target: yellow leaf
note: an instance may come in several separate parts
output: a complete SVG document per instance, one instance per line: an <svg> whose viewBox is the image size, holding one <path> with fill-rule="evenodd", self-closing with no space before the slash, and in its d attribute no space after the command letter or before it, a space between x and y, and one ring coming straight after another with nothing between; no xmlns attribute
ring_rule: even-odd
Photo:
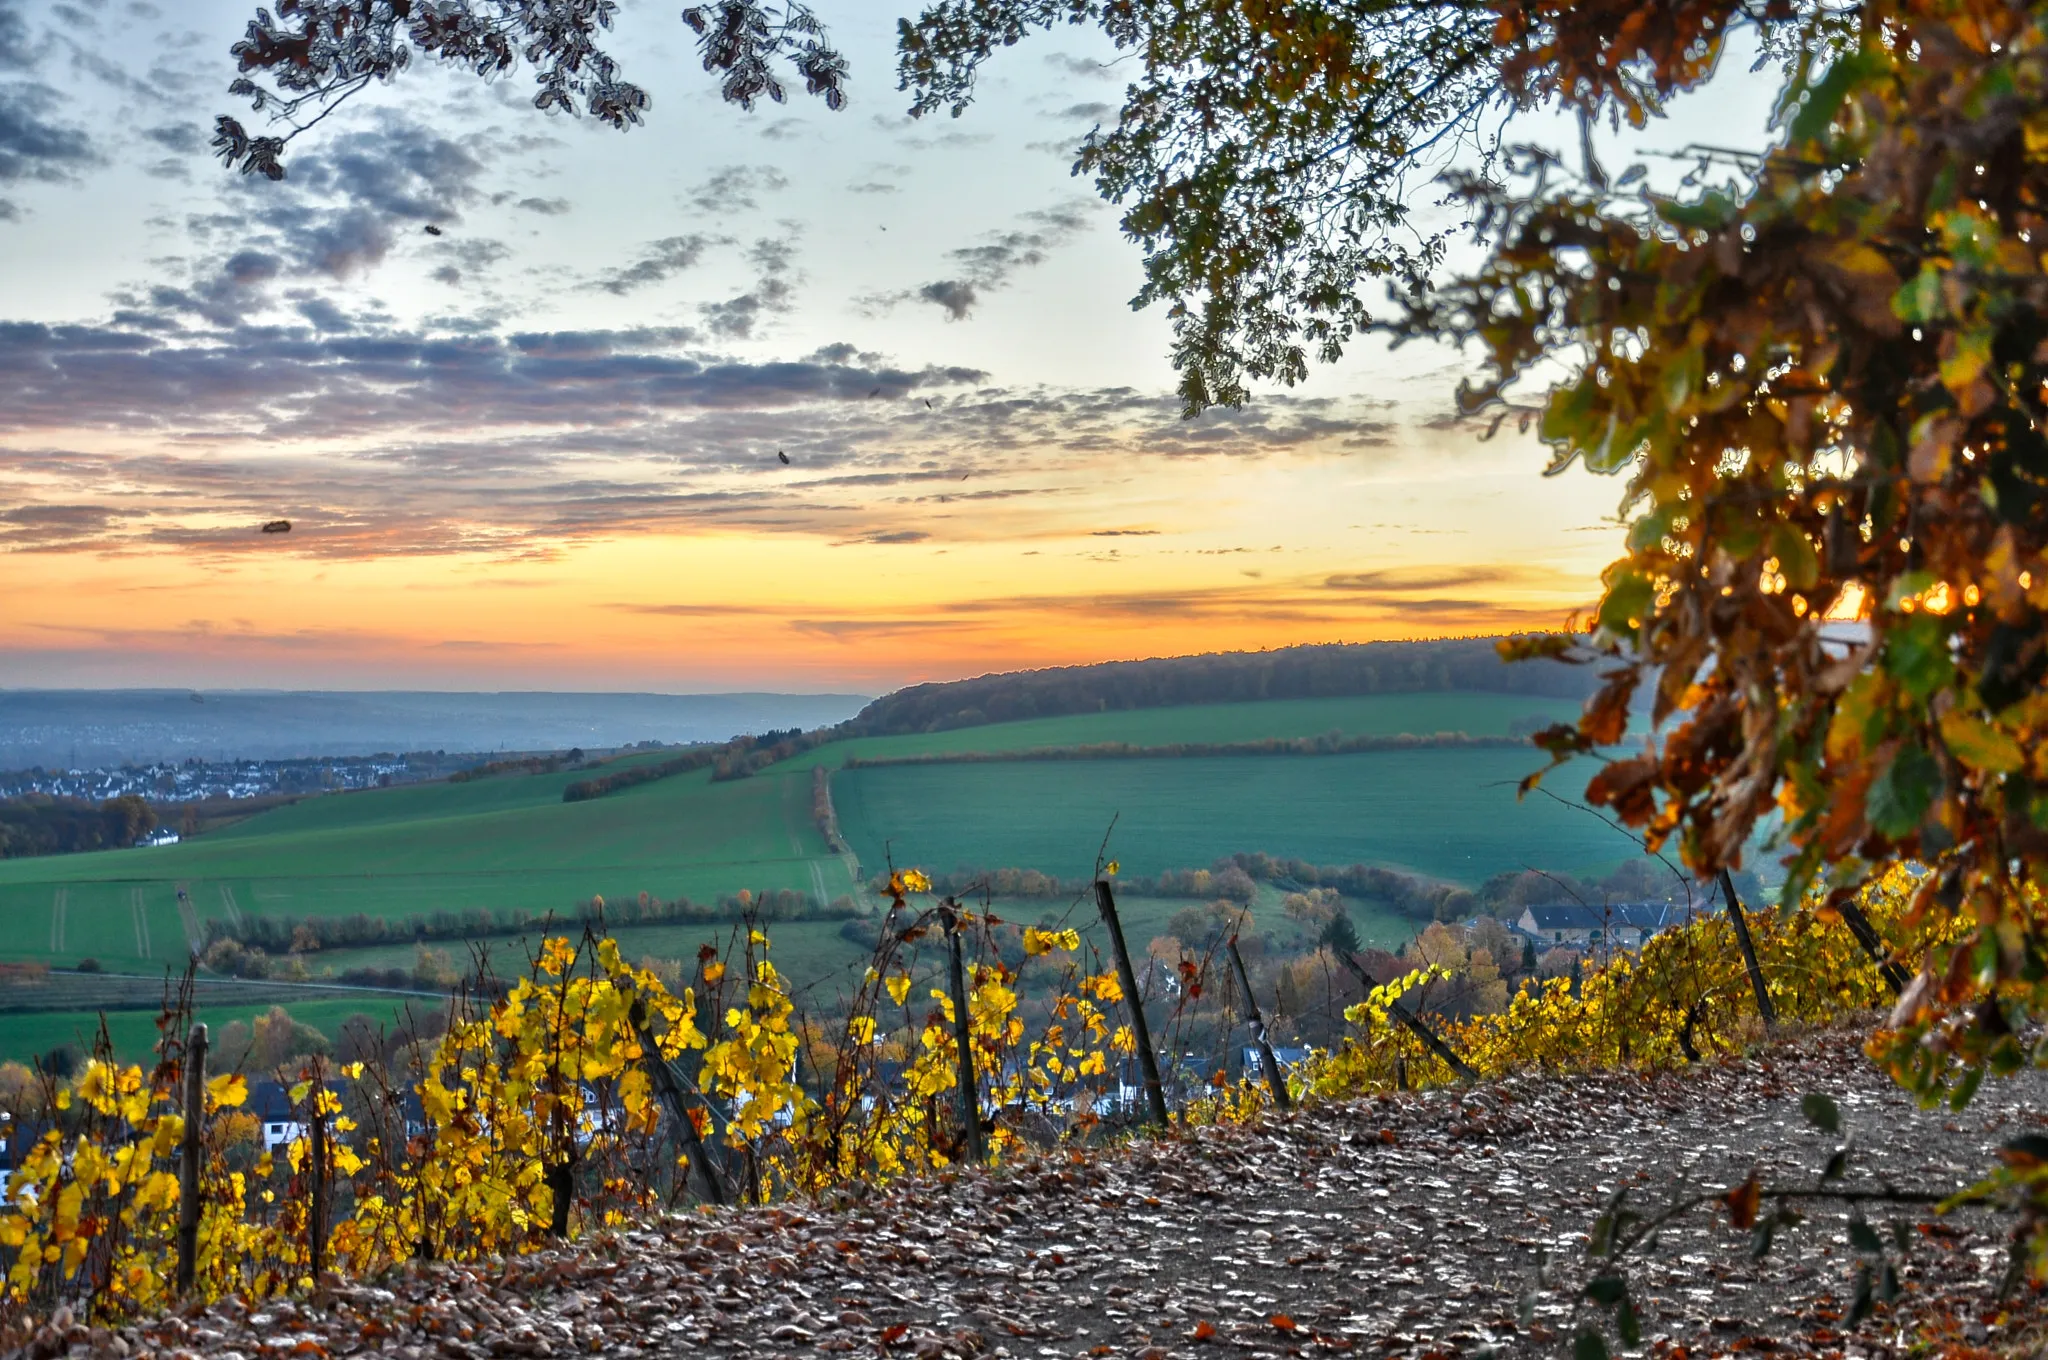
<svg viewBox="0 0 2048 1360"><path fill-rule="evenodd" d="M1118 874L1120 867L1120 862L1113 859L1108 862L1104 868L1104 877L1113 877Z"/></svg>
<svg viewBox="0 0 2048 1360"><path fill-rule="evenodd" d="M1953 755L1966 766L1985 773L2014 773L2025 767L2025 756L2017 741L2009 734L1989 723L1952 709L1940 719L1941 735Z"/></svg>
<svg viewBox="0 0 2048 1360"><path fill-rule="evenodd" d="M1071 928L1061 931L1050 931L1027 927L1023 933L1023 944L1027 955L1038 956L1057 950L1079 950L1080 938L1077 930Z"/></svg>
<svg viewBox="0 0 2048 1360"><path fill-rule="evenodd" d="M904 1004L912 982L907 975L897 974L887 978L885 985L893 1002L898 1005Z"/></svg>
<svg viewBox="0 0 2048 1360"><path fill-rule="evenodd" d="M705 982L710 985L716 985L722 980L726 972L726 965L721 961L715 961L704 966L702 972Z"/></svg>
<svg viewBox="0 0 2048 1360"><path fill-rule="evenodd" d="M855 1016L850 1018L848 1026L848 1036L851 1042L858 1045L867 1045L873 1042L876 1031L875 1021L871 1017L863 1016Z"/></svg>

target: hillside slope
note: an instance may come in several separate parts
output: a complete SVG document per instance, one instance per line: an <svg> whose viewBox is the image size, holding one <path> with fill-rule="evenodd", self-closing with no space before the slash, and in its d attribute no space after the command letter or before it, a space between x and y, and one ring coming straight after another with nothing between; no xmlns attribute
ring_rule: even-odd
<svg viewBox="0 0 2048 1360"><path fill-rule="evenodd" d="M1857 1138L1851 1185L1886 1177L1903 1186L1956 1186L1987 1164L2004 1124L2032 1120L2048 1084L2038 1072L1987 1086L1962 1118L1917 1110L1859 1056L1856 1035L1838 1032L1781 1045L1753 1060L1657 1077L1519 1078L1476 1089L1319 1107L1258 1125L1203 1128L1085 1158L1061 1156L912 1184L837 1209L798 1205L675 1217L520 1261L416 1266L380 1285L341 1285L323 1301L224 1305L147 1323L118 1338L49 1331L44 1354L75 1340L99 1355L146 1353L508 1356L714 1354L753 1357L868 1351L917 1357L1104 1354L1151 1360L1208 1354L1551 1355L1568 1352L1586 1229L1619 1183L1638 1184L1645 1205L1663 1202L1680 1173L1708 1186L1731 1186L1757 1165L1768 1183L1808 1183L1834 1144L1799 1117L1802 1092L1831 1092ZM2011 1346L2025 1340L2029 1303L2007 1315L1992 1306L2009 1220L1965 1209L1913 1236L1901 1302L1845 1336L1852 1267L1842 1215L1821 1207L1759 1264L1719 1210L1680 1220L1631 1276L1653 1353L1901 1354L1928 1328L1959 1342ZM1524 1326L1518 1305L1547 1257L1549 1282Z"/></svg>

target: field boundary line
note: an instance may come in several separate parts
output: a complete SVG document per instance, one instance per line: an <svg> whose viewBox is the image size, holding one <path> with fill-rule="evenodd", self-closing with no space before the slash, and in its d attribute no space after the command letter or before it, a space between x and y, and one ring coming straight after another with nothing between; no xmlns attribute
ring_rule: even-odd
<svg viewBox="0 0 2048 1360"><path fill-rule="evenodd" d="M139 957L147 959L152 957L147 921L147 911L142 888L138 886L131 889L130 900L131 914Z"/></svg>
<svg viewBox="0 0 2048 1360"><path fill-rule="evenodd" d="M191 952L197 954L204 939L196 907L190 897L187 884L179 883L176 889L176 901L181 925Z"/></svg>
<svg viewBox="0 0 2048 1360"><path fill-rule="evenodd" d="M243 925L243 918L231 887L226 884L221 884L218 889L224 909L231 924L238 929Z"/></svg>
<svg viewBox="0 0 2048 1360"><path fill-rule="evenodd" d="M68 888L57 888L55 892L52 905L51 938L50 948L53 954L63 952L65 947L66 919L68 908Z"/></svg>

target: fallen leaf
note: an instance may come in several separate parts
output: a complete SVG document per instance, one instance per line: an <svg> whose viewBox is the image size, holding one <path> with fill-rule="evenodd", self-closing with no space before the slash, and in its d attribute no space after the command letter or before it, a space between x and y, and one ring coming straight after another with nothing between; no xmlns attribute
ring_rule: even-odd
<svg viewBox="0 0 2048 1360"><path fill-rule="evenodd" d="M1722 1198L1729 1211L1732 1225L1739 1230L1751 1229L1756 1221L1760 1205L1761 1188L1753 1172L1746 1180L1727 1192Z"/></svg>

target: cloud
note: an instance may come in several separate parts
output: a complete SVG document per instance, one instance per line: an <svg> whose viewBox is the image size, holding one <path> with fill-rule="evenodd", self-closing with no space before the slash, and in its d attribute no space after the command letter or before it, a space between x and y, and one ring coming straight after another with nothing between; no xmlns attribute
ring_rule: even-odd
<svg viewBox="0 0 2048 1360"><path fill-rule="evenodd" d="M619 296L665 280L675 274L694 266L713 242L702 234L663 238L649 243L633 263L607 272L590 285Z"/></svg>
<svg viewBox="0 0 2048 1360"><path fill-rule="evenodd" d="M986 293L1003 288L1018 271L1043 263L1051 254L1086 230L1096 205L1093 200L1077 200L1024 214L1020 227L991 234L981 243L948 251L948 258L961 272L905 291L870 296L861 300L870 310L885 311L904 301L919 301L938 306L953 322L967 319Z"/></svg>
<svg viewBox="0 0 2048 1360"><path fill-rule="evenodd" d="M839 542L833 546L847 546L855 544L882 545L910 545L927 541L932 537L928 532L913 530L896 530L892 531L879 531Z"/></svg>
<svg viewBox="0 0 2048 1360"><path fill-rule="evenodd" d="M1327 578L1323 585L1328 590L1390 592L1435 590L1501 582L1510 575L1503 567L1493 565L1401 568L1337 574Z"/></svg>
<svg viewBox="0 0 2048 1360"><path fill-rule="evenodd" d="M1050 53L1043 58L1046 64L1068 75L1090 78L1107 79L1112 75L1111 67L1107 64L1091 59L1075 57L1064 53Z"/></svg>
<svg viewBox="0 0 2048 1360"><path fill-rule="evenodd" d="M186 155L196 155L204 149L205 141L198 125L183 123L169 123L146 129L142 135L149 140L171 151Z"/></svg>
<svg viewBox="0 0 2048 1360"><path fill-rule="evenodd" d="M520 210L546 216L554 216L566 214L571 210L571 203L565 198L552 198L526 197L518 200L514 206Z"/></svg>
<svg viewBox="0 0 2048 1360"><path fill-rule="evenodd" d="M1115 115L1117 111L1114 106L1101 102L1087 102L1074 104L1045 116L1051 117L1099 122Z"/></svg>
<svg viewBox="0 0 2048 1360"><path fill-rule="evenodd" d="M699 311L713 334L725 339L749 339L755 336L757 326L766 316L790 312L794 306L793 266L796 243L788 238L760 238L747 250L747 257L761 272L752 290L723 301L700 304Z"/></svg>
<svg viewBox="0 0 2048 1360"><path fill-rule="evenodd" d="M973 283L950 278L923 285L915 293L920 300L932 303L942 308L952 320L965 320L979 300L979 291Z"/></svg>
<svg viewBox="0 0 2048 1360"><path fill-rule="evenodd" d="M720 216L757 209L760 195L778 192L788 187L789 180L775 167L735 165L719 168L690 192L686 201L703 213Z"/></svg>
<svg viewBox="0 0 2048 1360"><path fill-rule="evenodd" d="M98 162L99 157L86 133L49 120L46 110L62 102L58 93L43 85L26 82L15 82L0 86L0 187L33 181L55 183L75 180L84 169ZM18 217L19 207L1 198L9 218Z"/></svg>

